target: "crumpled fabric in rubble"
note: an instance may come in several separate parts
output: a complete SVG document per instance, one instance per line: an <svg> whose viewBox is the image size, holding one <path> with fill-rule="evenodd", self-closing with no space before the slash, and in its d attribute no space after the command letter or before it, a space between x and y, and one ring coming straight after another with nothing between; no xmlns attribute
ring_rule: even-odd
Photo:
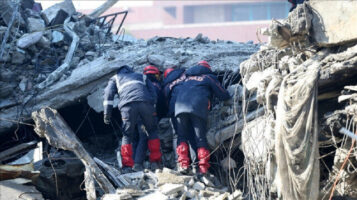
<svg viewBox="0 0 357 200"><path fill-rule="evenodd" d="M314 200L318 198L319 192L319 157L317 136L318 132L317 105L317 82L319 75L318 67L310 65L307 69L293 72L286 76L283 80L280 88L277 105L276 118L275 137L276 141L275 148L278 169L278 184L279 192L283 199L290 200Z"/></svg>

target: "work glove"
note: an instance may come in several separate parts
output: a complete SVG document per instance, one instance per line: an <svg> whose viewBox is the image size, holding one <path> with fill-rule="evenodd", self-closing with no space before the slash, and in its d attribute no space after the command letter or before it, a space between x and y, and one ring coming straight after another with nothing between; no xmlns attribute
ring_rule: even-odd
<svg viewBox="0 0 357 200"><path fill-rule="evenodd" d="M104 123L108 125L111 123L111 116L109 115L104 115Z"/></svg>

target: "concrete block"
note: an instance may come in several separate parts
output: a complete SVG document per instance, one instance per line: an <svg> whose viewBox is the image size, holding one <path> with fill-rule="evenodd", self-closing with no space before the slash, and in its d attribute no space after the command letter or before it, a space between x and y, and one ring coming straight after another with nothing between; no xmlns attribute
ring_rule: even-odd
<svg viewBox="0 0 357 200"><path fill-rule="evenodd" d="M204 183L200 182L197 182L193 185L193 189L198 190L204 190L205 188L205 187Z"/></svg>
<svg viewBox="0 0 357 200"><path fill-rule="evenodd" d="M48 25L55 25L51 23L63 23L66 17L69 16L70 16L76 12L75 8L71 0L66 0L64 1L56 4L42 11L42 15Z"/></svg>
<svg viewBox="0 0 357 200"><path fill-rule="evenodd" d="M312 23L313 33L314 33L313 37L319 46L331 46L346 43L352 41L357 40L357 29L355 28L357 19L357 1L329 1L311 0L310 3L312 10L313 16Z"/></svg>
<svg viewBox="0 0 357 200"><path fill-rule="evenodd" d="M182 184L166 184L160 187L161 194L162 193L166 195L172 195L176 193L184 191L184 185Z"/></svg>
<svg viewBox="0 0 357 200"><path fill-rule="evenodd" d="M39 31L43 31L45 28L45 24L44 20L38 18L34 18L30 17L28 18L27 19L27 28L29 33Z"/></svg>
<svg viewBox="0 0 357 200"><path fill-rule="evenodd" d="M17 46L20 48L26 48L32 45L37 43L38 42L39 42L43 35L43 32L33 32L35 33L25 34L17 41Z"/></svg>
<svg viewBox="0 0 357 200"><path fill-rule="evenodd" d="M142 197L139 197L138 200L168 200L169 198L165 195L158 191L156 191L154 192L149 194Z"/></svg>

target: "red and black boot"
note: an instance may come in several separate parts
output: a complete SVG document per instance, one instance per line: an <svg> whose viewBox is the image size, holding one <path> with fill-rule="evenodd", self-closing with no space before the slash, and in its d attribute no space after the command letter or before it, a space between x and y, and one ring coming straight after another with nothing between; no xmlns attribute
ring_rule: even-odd
<svg viewBox="0 0 357 200"><path fill-rule="evenodd" d="M182 173L188 173L188 171L190 163L189 152L189 148L187 144L188 143L182 142L177 146L176 151L176 152L178 156L178 163L179 163L178 167L178 171Z"/></svg>
<svg viewBox="0 0 357 200"><path fill-rule="evenodd" d="M158 139L150 139L152 140L148 140L148 148L150 152L149 159L149 160L151 164L151 169L154 170L155 170L160 168L161 161L161 157L162 155L160 149L160 140Z"/></svg>
<svg viewBox="0 0 357 200"><path fill-rule="evenodd" d="M202 174L206 174L208 172L208 168L210 167L209 161L210 157L210 151L207 149L203 147L199 148L198 147L197 154L198 154L197 156L199 160L199 172Z"/></svg>
<svg viewBox="0 0 357 200"><path fill-rule="evenodd" d="M123 168L124 171L130 172L134 164L133 155L132 145L130 144L125 144L121 146L121 153Z"/></svg>

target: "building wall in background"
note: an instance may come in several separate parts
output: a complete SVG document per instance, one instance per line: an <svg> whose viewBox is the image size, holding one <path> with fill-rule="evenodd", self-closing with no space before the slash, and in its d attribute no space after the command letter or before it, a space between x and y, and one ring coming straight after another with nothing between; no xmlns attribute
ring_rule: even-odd
<svg viewBox="0 0 357 200"><path fill-rule="evenodd" d="M153 1L152 5L138 6L131 6L126 8L118 7L114 7L108 10L105 14L122 11L128 9L129 13L124 23L124 27L127 33L131 33L134 37L148 39L155 36L182 37L195 37L199 32L211 39L231 40L233 41L246 42L250 40L257 42L261 41L266 42L267 38L263 36L260 38L257 37L257 28L267 27L272 19L282 19L287 17L290 5L286 0L237 0L235 1ZM120 19L115 21L116 27L120 23ZM90 10L81 10L81 11L89 14Z"/></svg>

